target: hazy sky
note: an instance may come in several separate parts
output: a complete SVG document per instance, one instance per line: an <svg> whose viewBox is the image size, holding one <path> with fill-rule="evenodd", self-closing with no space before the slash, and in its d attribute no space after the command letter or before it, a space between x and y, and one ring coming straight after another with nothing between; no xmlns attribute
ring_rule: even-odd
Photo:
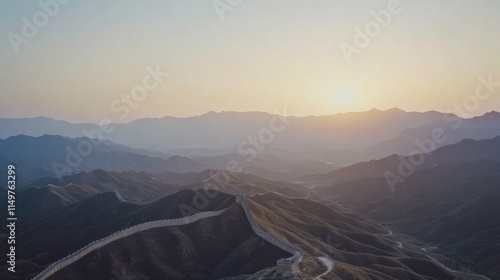
<svg viewBox="0 0 500 280"><path fill-rule="evenodd" d="M472 94L478 83L478 77L492 75L494 80L500 81L500 1L496 0L425 0L417 1L401 0L402 12L393 15L390 21L370 43L347 61L340 47L343 42L354 46L355 27L363 29L373 18L371 12L386 9L390 0L337 1L333 0L243 0L220 19L212 0L104 1L73 1L59 6L43 27L43 10L38 1L0 1L0 117L45 116L77 122L96 122L105 117L117 121L129 121L139 117L190 116L212 111L269 111L287 107L287 113L299 116L333 114L340 112L398 107L405 110L425 111L432 110L446 111ZM124 117L121 96L129 96L134 88L141 85L148 75L147 66L154 68L158 66L170 75L157 88L148 91L144 100L134 105ZM482 103L476 114L500 109L500 97L494 96ZM27 39L23 34L24 16L32 23L36 19L42 26ZM23 40L16 53L12 45L12 33ZM219 0L223 4L229 0Z"/></svg>

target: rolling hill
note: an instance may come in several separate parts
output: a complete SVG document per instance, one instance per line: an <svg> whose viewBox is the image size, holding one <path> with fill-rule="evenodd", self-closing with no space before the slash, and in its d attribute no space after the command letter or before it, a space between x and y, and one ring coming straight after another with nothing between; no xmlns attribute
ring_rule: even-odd
<svg viewBox="0 0 500 280"><path fill-rule="evenodd" d="M332 171L327 174L317 176L315 180L336 181L349 181L357 179L370 178L377 178L384 177L389 172L396 175L404 176L400 174L402 170L413 174L414 170L430 168L443 164L456 164L464 162L471 162L490 159L496 161L500 161L500 136L492 139L478 140L467 139L463 140L458 143L442 147L430 153L424 153L407 156L392 155L382 159L362 162ZM312 176L308 178L315 179Z"/></svg>
<svg viewBox="0 0 500 280"><path fill-rule="evenodd" d="M136 149L128 149L123 146L107 142L99 142L86 138L77 138L73 139L60 136L45 135L38 137L19 135L0 141L0 165L5 166L13 162L17 169L19 186L27 184L40 177L57 177L83 171L90 171L96 169L104 169L110 171L141 171L157 173L169 171L181 172L203 171L205 167L187 158L178 156L172 156L167 159L136 153Z"/></svg>

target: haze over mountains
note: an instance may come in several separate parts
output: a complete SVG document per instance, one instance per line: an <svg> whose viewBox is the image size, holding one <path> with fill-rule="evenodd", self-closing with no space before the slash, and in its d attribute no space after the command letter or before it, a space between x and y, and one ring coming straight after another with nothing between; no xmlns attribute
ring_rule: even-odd
<svg viewBox="0 0 500 280"><path fill-rule="evenodd" d="M225 0L197 1L93 1L39 0L35 1L0 1L0 76L0 240L0 280L500 280L500 36L500 1L370 1L259 1Z"/></svg>
<svg viewBox="0 0 500 280"><path fill-rule="evenodd" d="M498 136L500 113L496 112L491 112L481 116L468 119L462 119L454 117L450 115L445 117L445 119L419 127L406 129L399 135L393 139L374 145L367 150L366 154L370 157L375 158L379 158L389 154L409 155L418 152L425 152L418 146L418 142L423 142L428 139L433 139L433 131L438 131L443 134L445 141L441 142L434 142L436 148L459 142L464 139L476 139L474 140L489 139Z"/></svg>
<svg viewBox="0 0 500 280"><path fill-rule="evenodd" d="M97 249L58 271L47 279L110 279L119 275L126 279L258 279L416 279L496 279L500 277L498 250L500 243L500 115L494 112L470 120L435 112L409 113L393 109L305 118L275 116L264 113L212 113L190 118L141 119L127 124L116 124L113 132L105 133L93 124L72 124L45 118L0 120L0 172L6 173L5 165L13 163L17 171L17 211L19 216L18 251L20 255L18 275L0 274L3 279L31 279L55 262L73 253L87 244L136 225L157 220L174 219L226 209L223 213L186 224L146 230L117 240ZM277 260L290 255L258 234L239 200L244 194L252 218L262 230L301 250L303 256L294 273L284 273ZM6 181L1 181L0 199L7 200ZM272 131L272 139L266 142L266 136L263 130Z"/></svg>
<svg viewBox="0 0 500 280"><path fill-rule="evenodd" d="M123 145L156 151L171 152L177 150L187 153L186 149L201 150L205 149L220 150L219 153L227 153L227 149L235 149L250 136L258 136L259 131L272 126L278 128L269 146L287 150L292 149L296 152L306 152L311 149L338 150L353 150L360 153L368 152L363 158L397 153L404 155L414 152L414 140L429 138L433 129L442 128L449 137L446 143L452 144L466 138L483 139L495 137L500 119L500 113L494 112L470 119L461 119L453 115L433 111L423 113L407 112L397 109L382 111L375 109L367 112L338 114L330 116L310 117L286 117L256 112L240 113L236 112L208 113L200 116L185 118L166 117L155 119L139 119L126 124L114 124L103 129L112 133L98 132L99 126L91 124L76 124L45 118L0 119L0 139L21 134L32 136L41 136L45 134L58 135L74 138L84 137L97 138L101 137Z"/></svg>
<svg viewBox="0 0 500 280"><path fill-rule="evenodd" d="M287 153L292 157L309 161L327 163L333 166L328 167L316 165L323 172L327 172L326 168L337 168L350 165L363 160L380 158L393 154L407 155L423 150L416 142L423 142L431 137L435 129L443 130L446 140L442 143L435 143L435 148L458 142L464 139L485 139L495 137L500 119L500 113L490 113L483 116L465 120L449 115L436 112L414 113L405 112L398 109L393 109L385 111L373 110L367 112L339 114L331 116L311 117L281 117L258 112L248 113L225 112L221 113L208 113L197 117L183 118L166 117L158 119L141 119L125 124L116 124L100 128L92 124L76 124L44 118L0 119L0 139L23 134L28 136L59 135L71 138L87 137L107 140L127 146L126 151L155 157L169 158L169 154L194 157L237 154L244 163L250 160L257 154L261 155L268 153L275 155L278 150L281 155ZM270 127L277 129L268 136ZM251 137L256 141L251 143ZM168 154L157 153L161 151Z"/></svg>
<svg viewBox="0 0 500 280"><path fill-rule="evenodd" d="M59 177L77 172L98 169L103 169L111 171L126 171L133 170L137 171L158 172L174 171L181 172L202 171L205 167L186 158L178 156L167 156L157 152L155 157L146 155L153 153L138 149L134 149L108 142L99 142L86 138L78 138L72 139L59 136L46 135L39 137L34 137L19 135L0 140L0 163L3 167L15 161L21 176L19 181L20 185L31 183L34 179L47 176L54 177ZM85 144L80 146L81 142Z"/></svg>
<svg viewBox="0 0 500 280"><path fill-rule="evenodd" d="M428 153L421 153L410 156L391 155L382 159L362 162L332 171L327 174L318 176L318 178L322 178L339 181L347 181L353 179L375 178L388 175L386 172L403 177L409 177L405 174L413 174L416 170L430 168L440 165L447 164L456 164L464 162L474 162L484 160L500 161L500 136L493 139L477 140L467 139L455 144L450 145L439 148Z"/></svg>

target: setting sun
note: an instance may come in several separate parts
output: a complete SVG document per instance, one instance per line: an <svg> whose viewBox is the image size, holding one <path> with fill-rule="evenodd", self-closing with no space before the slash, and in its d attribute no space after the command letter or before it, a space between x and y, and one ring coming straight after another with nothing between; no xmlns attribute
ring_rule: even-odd
<svg viewBox="0 0 500 280"><path fill-rule="evenodd" d="M334 111L343 112L352 111L356 111L359 100L358 99L358 92L354 88L345 86L346 87L340 87L334 90L327 98L328 103L329 103Z"/></svg>
<svg viewBox="0 0 500 280"><path fill-rule="evenodd" d="M431 280L500 279L500 0L435 1L387 0L334 1L330 0L228 0L182 1L178 0L110 1L30 0L26 1L0 1L0 197L4 225L1 232L0 269L1 280L124 280L129 279L194 280L251 279L304 280L308 279L337 280L396 279Z"/></svg>

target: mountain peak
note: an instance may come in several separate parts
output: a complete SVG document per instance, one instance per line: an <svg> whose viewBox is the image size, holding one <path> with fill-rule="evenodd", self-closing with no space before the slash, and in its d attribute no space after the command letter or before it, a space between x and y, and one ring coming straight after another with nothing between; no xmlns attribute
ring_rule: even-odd
<svg viewBox="0 0 500 280"><path fill-rule="evenodd" d="M481 116L480 117L492 118L496 118L500 117L500 112L495 111L491 111L489 112L488 112Z"/></svg>
<svg viewBox="0 0 500 280"><path fill-rule="evenodd" d="M386 112L401 113L405 113L407 112L403 110L395 107L393 108L391 108L384 111Z"/></svg>

